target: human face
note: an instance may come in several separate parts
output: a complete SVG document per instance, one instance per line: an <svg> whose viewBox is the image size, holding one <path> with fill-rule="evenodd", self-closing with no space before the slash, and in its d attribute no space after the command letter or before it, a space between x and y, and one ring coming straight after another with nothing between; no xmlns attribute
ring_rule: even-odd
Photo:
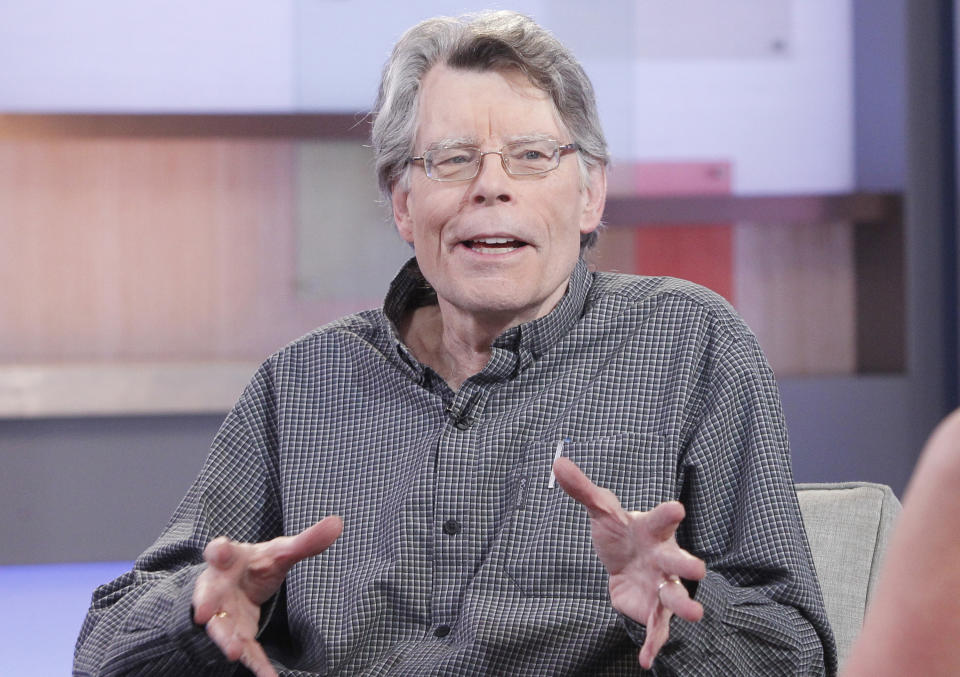
<svg viewBox="0 0 960 677"><path fill-rule="evenodd" d="M485 155L477 177L469 181L439 182L429 179L421 167L412 166L408 190L395 185L392 200L396 224L402 237L413 245L420 270L437 293L441 314L460 313L510 326L548 314L563 295L579 255L580 235L595 230L602 214L606 181L602 169L594 170L584 187L576 158L572 154L562 157L558 169L529 177L507 175L498 155ZM508 143L533 137L549 137L563 144L572 142L549 96L517 71L465 71L436 65L422 79L415 145L417 155L432 147L454 141L479 147L482 151L496 151Z"/></svg>

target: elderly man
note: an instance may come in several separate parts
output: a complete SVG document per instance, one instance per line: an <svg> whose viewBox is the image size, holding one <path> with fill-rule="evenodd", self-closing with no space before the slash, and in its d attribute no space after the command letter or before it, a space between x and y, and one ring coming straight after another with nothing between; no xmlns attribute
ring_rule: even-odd
<svg viewBox="0 0 960 677"><path fill-rule="evenodd" d="M203 469L163 534L127 574L98 590L78 643L75 668L82 674L228 674L238 660L255 674L473 675L633 674L648 667L658 674L811 675L834 671L835 653L797 507L776 386L752 334L721 299L701 288L676 280L588 272L580 254L593 240L604 208L606 150L589 81L572 55L547 32L523 16L504 12L423 22L403 35L385 69L375 110L373 139L380 185L389 197L398 231L416 252L389 289L383 309L349 316L293 342L266 361L228 416Z"/></svg>

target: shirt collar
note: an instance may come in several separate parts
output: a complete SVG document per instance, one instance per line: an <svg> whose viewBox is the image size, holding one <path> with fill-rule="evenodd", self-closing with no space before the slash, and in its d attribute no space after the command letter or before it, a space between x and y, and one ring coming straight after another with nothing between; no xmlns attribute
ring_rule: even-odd
<svg viewBox="0 0 960 677"><path fill-rule="evenodd" d="M571 275L566 292L553 310L545 316L511 328L499 335L492 344L494 352L507 351L515 355L513 369L514 373L523 369L550 349L573 328L582 316L592 277L584 260L579 258ZM399 343L399 336L396 329L405 313L413 308L436 303L436 294L420 271L415 258L411 258L401 269L392 282L384 302L384 314L391 324L395 340ZM409 354L405 348L401 346L401 353Z"/></svg>

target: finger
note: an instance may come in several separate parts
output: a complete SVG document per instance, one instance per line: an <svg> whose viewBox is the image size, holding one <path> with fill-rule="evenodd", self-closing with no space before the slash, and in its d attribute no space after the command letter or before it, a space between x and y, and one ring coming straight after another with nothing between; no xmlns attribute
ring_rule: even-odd
<svg viewBox="0 0 960 677"><path fill-rule="evenodd" d="M658 589L659 603L676 615L690 622L698 622L703 617L703 608L701 604L690 598L687 589L681 582L668 583Z"/></svg>
<svg viewBox="0 0 960 677"><path fill-rule="evenodd" d="M205 580L201 577L197 581L195 585L192 597L193 615L193 620L196 625L204 626L208 624L217 611L219 604L219 600L217 595L211 593L210 589Z"/></svg>
<svg viewBox="0 0 960 677"><path fill-rule="evenodd" d="M673 536L677 528L685 516L685 510L682 504L677 501L668 501L658 505L649 512L646 522L646 526L652 535L661 540L665 540Z"/></svg>
<svg viewBox="0 0 960 677"><path fill-rule="evenodd" d="M236 617L238 610L237 605L237 584L232 580L227 580L213 569L209 569L196 580L192 597L192 604L194 611L193 621L196 625L206 625L221 611L228 610ZM208 572L214 575L207 576Z"/></svg>
<svg viewBox="0 0 960 677"><path fill-rule="evenodd" d="M651 669L655 658L669 637L669 623L671 615L670 611L658 603L647 617L645 638L639 654L640 665L645 669Z"/></svg>
<svg viewBox="0 0 960 677"><path fill-rule="evenodd" d="M195 583L191 601L194 611L194 622L198 625L205 625L210 621L214 614L223 609L232 592L237 586L237 576L226 573L209 565L208 568L200 574Z"/></svg>
<svg viewBox="0 0 960 677"><path fill-rule="evenodd" d="M702 580L706 574L706 567L705 562L672 542L669 548L658 555L658 566L667 576L674 575L680 578L697 581Z"/></svg>
<svg viewBox="0 0 960 677"><path fill-rule="evenodd" d="M227 570L236 563L238 554L237 549L238 544L232 541L224 536L220 536L211 541L206 547L203 554L204 560L210 565L221 570Z"/></svg>
<svg viewBox="0 0 960 677"><path fill-rule="evenodd" d="M286 571L301 560L320 554L333 544L341 534L343 529L342 519L338 516L328 516L294 536L275 539L269 543L271 553L276 559L276 564Z"/></svg>
<svg viewBox="0 0 960 677"><path fill-rule="evenodd" d="M233 661L238 661L243 653L245 641L252 640L252 635L244 637L245 633L238 626L238 619L231 615L222 616L214 615L208 622L205 627L207 634L213 641L228 660Z"/></svg>
<svg viewBox="0 0 960 677"><path fill-rule="evenodd" d="M256 640L252 640L246 643L240 657L241 663L247 667L257 677L278 677L277 673L273 667L261 645Z"/></svg>
<svg viewBox="0 0 960 677"><path fill-rule="evenodd" d="M194 608L194 622L200 625L205 625L215 613L223 609L226 602L239 585L247 565L252 546L231 541L223 536L210 542L203 552L208 565L195 582L192 598L192 604Z"/></svg>
<svg viewBox="0 0 960 677"><path fill-rule="evenodd" d="M611 491L597 486L587 477L573 461L565 457L560 457L554 461L553 470L556 481L566 493L586 507L591 517L595 517L599 514L614 514L622 510L619 500Z"/></svg>

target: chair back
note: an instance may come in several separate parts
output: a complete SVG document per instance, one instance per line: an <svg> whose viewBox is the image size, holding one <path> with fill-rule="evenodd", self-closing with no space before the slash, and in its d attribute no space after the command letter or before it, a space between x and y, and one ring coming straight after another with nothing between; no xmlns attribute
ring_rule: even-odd
<svg viewBox="0 0 960 677"><path fill-rule="evenodd" d="M880 562L890 537L895 520L901 509L900 503L889 486L865 482L815 483L800 484L796 487L802 515L824 599L827 615L835 634L840 664L845 660L862 625L865 611L878 575Z"/></svg>

